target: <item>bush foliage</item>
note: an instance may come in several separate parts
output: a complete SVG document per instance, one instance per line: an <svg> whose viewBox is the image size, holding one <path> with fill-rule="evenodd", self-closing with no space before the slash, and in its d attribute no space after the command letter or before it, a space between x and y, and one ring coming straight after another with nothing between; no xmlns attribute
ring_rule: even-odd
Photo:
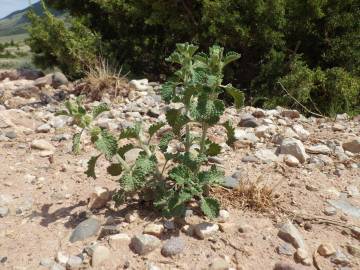
<svg viewBox="0 0 360 270"><path fill-rule="evenodd" d="M79 28L67 29L71 33L69 41L61 40L60 44L68 49L64 53L69 54L70 48L80 43L83 50L91 48L80 42L82 36L86 41L96 33L102 41L101 51L108 57L128 67L132 72L137 73L157 75L161 73L170 74L172 68L163 59L174 49L176 43L190 41L204 50L214 43L242 54L242 58L230 66L224 79L234 81L238 87L246 90L249 101L270 104L276 104L279 99L290 107L297 104L291 99L283 99L284 93L276 84L280 80L300 97L311 96L313 104L325 113L347 110L351 111L360 105L360 91L358 84L360 73L360 47L358 39L360 35L360 7L357 0L303 0L275 0L271 1L255 0L186 0L170 1L156 0L152 1L98 0L44 0L47 4L54 8L66 10L76 19ZM30 45L38 52L44 47L49 52L57 48L51 38L57 41L59 37L53 36L48 38L49 42L42 42L41 33L55 31L44 24L32 32ZM59 54L54 53L47 61L49 65L57 61L61 62ZM323 99L330 96L334 101L331 106L323 108ZM70 57L63 67L71 73L71 60L76 64L74 57ZM293 85L301 78L305 78L301 86ZM352 96L356 100L348 100ZM47 47L52 44L54 48Z"/></svg>

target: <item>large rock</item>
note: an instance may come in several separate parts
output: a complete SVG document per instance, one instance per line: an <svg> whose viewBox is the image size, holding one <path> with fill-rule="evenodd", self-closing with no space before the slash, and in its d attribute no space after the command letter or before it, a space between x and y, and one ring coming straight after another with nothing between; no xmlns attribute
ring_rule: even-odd
<svg viewBox="0 0 360 270"><path fill-rule="evenodd" d="M157 237L150 235L149 235L144 234L133 237L131 241L131 246L135 253L136 253L140 255L145 255L151 252L160 246L161 242Z"/></svg>
<svg viewBox="0 0 360 270"><path fill-rule="evenodd" d="M269 163L278 161L278 157L273 150L269 149L260 149L255 152L255 156L263 162L265 163Z"/></svg>
<svg viewBox="0 0 360 270"><path fill-rule="evenodd" d="M287 242L292 244L294 247L298 249L299 248L306 249L306 245L304 240L302 236L295 226L289 221L288 222L283 224L280 228L278 234L279 237L283 240Z"/></svg>
<svg viewBox="0 0 360 270"><path fill-rule="evenodd" d="M91 209L99 209L105 206L107 202L111 199L111 194L107 188L99 187L95 187L94 192L91 194L88 206L90 210Z"/></svg>
<svg viewBox="0 0 360 270"><path fill-rule="evenodd" d="M360 138L357 138L350 140L342 144L343 149L352 153L360 153Z"/></svg>
<svg viewBox="0 0 360 270"><path fill-rule="evenodd" d="M165 256L173 256L179 254L184 251L185 245L185 244L181 237L174 237L169 240L167 240L162 248L161 253Z"/></svg>
<svg viewBox="0 0 360 270"><path fill-rule="evenodd" d="M75 243L73 242L81 241L95 235L99 232L101 225L99 221L94 218L90 218L86 220L77 225L70 237L70 242Z"/></svg>
<svg viewBox="0 0 360 270"><path fill-rule="evenodd" d="M31 148L39 150L54 151L55 149L55 147L49 142L43 139L39 139L37 140L33 140L31 144Z"/></svg>
<svg viewBox="0 0 360 270"><path fill-rule="evenodd" d="M287 154L292 155L298 159L301 163L304 163L308 157L305 151L304 144L303 146L302 142L296 139L290 138L285 138L282 142L280 148L280 154Z"/></svg>
<svg viewBox="0 0 360 270"><path fill-rule="evenodd" d="M253 115L249 114L244 114L243 116L242 114L239 124L239 126L244 127L253 127L253 128L258 126L259 125L256 119Z"/></svg>
<svg viewBox="0 0 360 270"><path fill-rule="evenodd" d="M9 109L11 110L0 111L0 128L3 128L12 127L18 130L25 129L31 129L33 130L39 125L37 121L35 121L31 115L21 110L15 109Z"/></svg>
<svg viewBox="0 0 360 270"><path fill-rule="evenodd" d="M69 82L65 75L63 73L59 72L56 72L52 74L52 86L55 88L57 88L62 85L67 85Z"/></svg>
<svg viewBox="0 0 360 270"><path fill-rule="evenodd" d="M97 268L99 267L109 259L111 254L109 249L107 247L98 245L98 246L95 247L93 252L92 259L91 263L93 268Z"/></svg>

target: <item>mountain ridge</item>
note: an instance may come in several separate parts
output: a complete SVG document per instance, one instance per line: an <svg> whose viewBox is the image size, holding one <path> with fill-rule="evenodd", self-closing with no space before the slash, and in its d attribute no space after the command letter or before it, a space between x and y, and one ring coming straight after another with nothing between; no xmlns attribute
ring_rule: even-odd
<svg viewBox="0 0 360 270"><path fill-rule="evenodd" d="M24 34L28 33L26 29L30 22L27 16L28 10L29 12L32 8L36 14L40 16L44 13L41 2L37 2L26 8L15 11L4 17L0 21L0 37ZM60 16L64 14L63 12L50 9L51 12L56 16Z"/></svg>

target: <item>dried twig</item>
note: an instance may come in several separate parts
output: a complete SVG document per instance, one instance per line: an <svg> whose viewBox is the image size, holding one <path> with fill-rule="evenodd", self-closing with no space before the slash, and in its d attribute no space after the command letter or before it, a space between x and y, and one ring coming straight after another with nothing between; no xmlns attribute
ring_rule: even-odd
<svg viewBox="0 0 360 270"><path fill-rule="evenodd" d="M323 118L327 118L327 117L321 114L320 114L313 112L310 110L300 102L293 96L290 94L288 90L284 87L282 83L278 81L277 83L281 86L282 90L286 92L287 95L291 98L307 112L315 116Z"/></svg>

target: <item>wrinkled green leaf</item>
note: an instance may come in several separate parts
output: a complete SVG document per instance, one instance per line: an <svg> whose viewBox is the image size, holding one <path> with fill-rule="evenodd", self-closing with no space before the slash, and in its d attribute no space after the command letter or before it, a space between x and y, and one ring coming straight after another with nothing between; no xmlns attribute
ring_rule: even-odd
<svg viewBox="0 0 360 270"><path fill-rule="evenodd" d="M111 160L112 157L116 154L118 146L117 147L117 142L116 138L112 135L106 130L102 129L100 133L97 140L96 139L95 145L98 150L105 155L106 159Z"/></svg>
<svg viewBox="0 0 360 270"><path fill-rule="evenodd" d="M164 153L168 152L167 151L167 149L168 145L173 138L174 138L174 134L173 134L169 132L169 133L164 134L159 143L159 145L158 145L160 150Z"/></svg>
<svg viewBox="0 0 360 270"><path fill-rule="evenodd" d="M165 126L165 123L161 122L157 123L156 123L151 126L150 127L148 131L150 136L150 139L163 127Z"/></svg>
<svg viewBox="0 0 360 270"><path fill-rule="evenodd" d="M179 166L173 168L169 173L169 177L173 180L174 180L177 185L184 185L184 184L192 182L193 176L194 178L193 174L189 168L183 165L179 165Z"/></svg>
<svg viewBox="0 0 360 270"><path fill-rule="evenodd" d="M72 142L72 152L75 154L79 154L80 152L80 148L81 138L82 132L78 133L76 133L73 135Z"/></svg>
<svg viewBox="0 0 360 270"><path fill-rule="evenodd" d="M234 87L230 84L229 84L224 87L227 93L234 99L235 106L238 110L239 109L243 106L245 98L244 93Z"/></svg>
<svg viewBox="0 0 360 270"><path fill-rule="evenodd" d="M160 91L162 99L167 103L171 101L175 95L175 93L176 83L171 82L167 82L161 86L161 90Z"/></svg>
<svg viewBox="0 0 360 270"><path fill-rule="evenodd" d="M110 110L109 106L105 103L102 103L98 105L99 106L94 107L92 111L92 115L94 119L100 115L102 113Z"/></svg>
<svg viewBox="0 0 360 270"><path fill-rule="evenodd" d="M241 56L241 55L235 52L231 51L232 52L228 52L224 58L224 66L227 65L232 62L238 60Z"/></svg>
<svg viewBox="0 0 360 270"><path fill-rule="evenodd" d="M96 163L98 159L101 155L97 155L99 156L95 156L91 157L89 161L88 162L88 167L86 172L84 173L88 176L86 177L91 177L95 179L96 179L95 169Z"/></svg>
<svg viewBox="0 0 360 270"><path fill-rule="evenodd" d="M217 144L212 142L208 147L207 151L206 152L207 155L210 156L215 156L219 154L220 154L221 150L221 146Z"/></svg>
<svg viewBox="0 0 360 270"><path fill-rule="evenodd" d="M123 146L118 149L117 152L120 156L120 157L124 159L125 157L124 158L125 153L129 151L134 148L136 147L132 144L127 144Z"/></svg>
<svg viewBox="0 0 360 270"><path fill-rule="evenodd" d="M166 118L169 124L173 129L174 134L179 135L181 131L181 130L190 120L187 116L183 115L180 110L172 109L166 112Z"/></svg>
<svg viewBox="0 0 360 270"><path fill-rule="evenodd" d="M220 210L220 206L219 202L215 199L213 198L207 197L201 199L200 204L201 209L205 215L211 219L215 219L218 215Z"/></svg>
<svg viewBox="0 0 360 270"><path fill-rule="evenodd" d="M233 145L236 140L235 135L235 129L232 125L231 121L228 121L223 124L224 128L225 127L227 134L227 139L226 143L230 146L234 146Z"/></svg>
<svg viewBox="0 0 360 270"><path fill-rule="evenodd" d="M140 131L140 124L137 124L133 127L131 127L127 128L121 132L120 137L119 135L119 140L121 139L125 139L138 138Z"/></svg>

